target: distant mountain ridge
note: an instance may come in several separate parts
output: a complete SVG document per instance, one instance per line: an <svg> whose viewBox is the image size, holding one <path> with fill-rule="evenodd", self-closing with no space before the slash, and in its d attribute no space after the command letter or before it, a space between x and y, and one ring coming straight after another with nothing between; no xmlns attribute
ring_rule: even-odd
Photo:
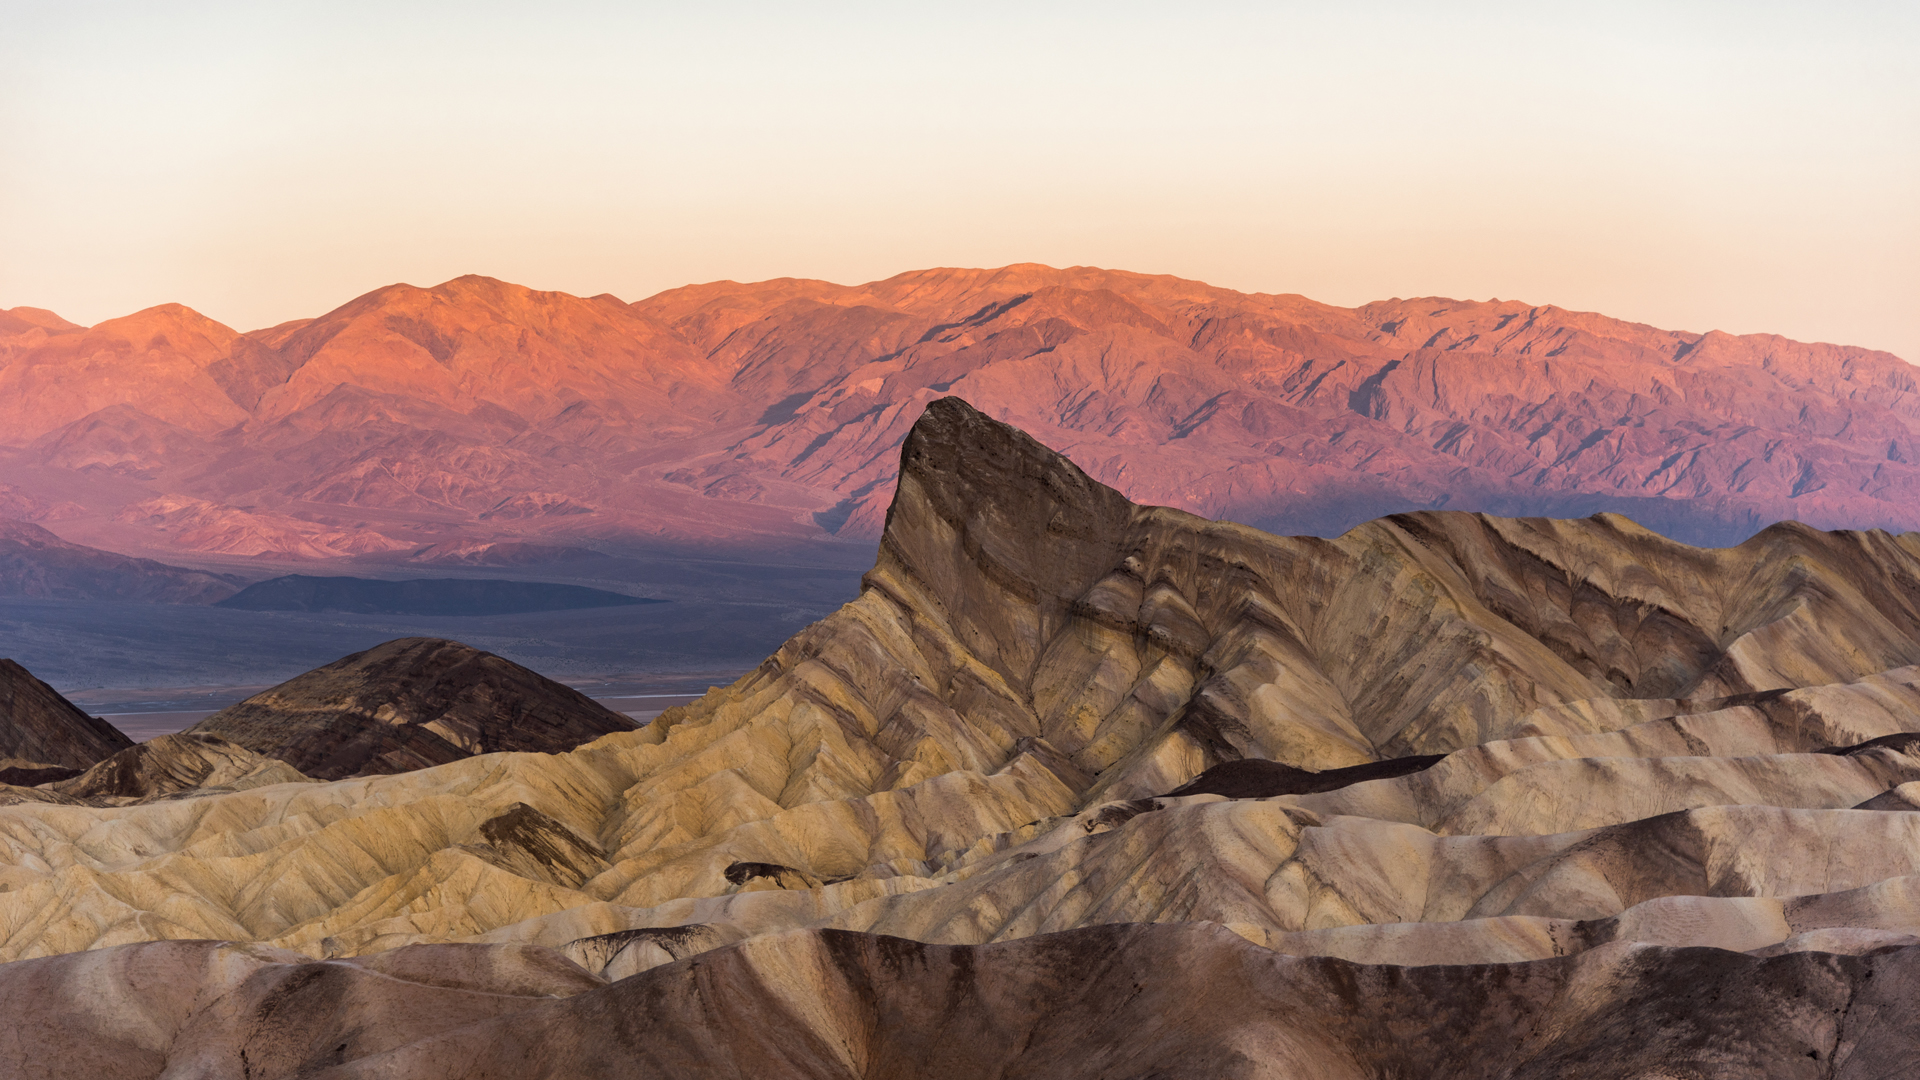
<svg viewBox="0 0 1920 1080"><path fill-rule="evenodd" d="M685 286L636 302L537 291L474 275L427 289L388 285L321 316L242 335L175 304L83 328L29 308L0 313L0 463L19 499L63 504L63 532L112 548L293 559L363 557L442 544L662 541L767 548L812 538L877 539L895 480L896 449L928 401L952 392L1046 440L1131 497L1285 533L1333 534L1384 513L1437 508L1565 517L1613 510L1689 543L1728 544L1783 518L1826 527L1920 529L1920 370L1888 353L1767 336L1678 332L1520 301L1388 300L1348 310L1289 295L1245 294L1166 276L1024 264L992 270L928 269L854 287L798 279Z"/></svg>
<svg viewBox="0 0 1920 1080"><path fill-rule="evenodd" d="M182 603L210 603L239 591L242 579L117 554L66 542L39 525L0 518L0 596L93 600L103 599Z"/></svg>
<svg viewBox="0 0 1920 1080"><path fill-rule="evenodd" d="M489 579L412 579L393 581L361 578L289 575L253 584L234 595L217 602L216 606L258 611L333 611L354 613L453 616L486 615L647 604L660 601L574 585Z"/></svg>

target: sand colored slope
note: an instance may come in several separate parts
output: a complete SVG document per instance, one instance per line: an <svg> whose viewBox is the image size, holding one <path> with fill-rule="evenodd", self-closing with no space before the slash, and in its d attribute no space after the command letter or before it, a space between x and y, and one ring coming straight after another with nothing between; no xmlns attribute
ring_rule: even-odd
<svg viewBox="0 0 1920 1080"><path fill-rule="evenodd" d="M835 927L970 944L1107 922L1212 921L1264 944L1340 927L1505 918L1590 923L1667 896L1783 897L1844 892L1908 875L1905 812L1854 810L1920 783L1914 744L1886 737L1920 730L1914 558L1887 536L1777 529L1736 550L1692 550L1611 519L1560 523L1432 514L1376 522L1337 540L1287 539L1131 504L1028 437L951 400L932 407L908 441L886 540L861 598L801 634L749 676L636 732L611 734L567 754L492 754L353 783L268 785L113 808L23 803L0 814L8 851L0 918L6 956L40 955L148 937L233 937L341 956L436 940L524 938L557 947L596 935L702 923L708 946L786 928ZM541 695L542 682L426 677L421 643L399 642L314 682L303 712L267 709L250 724L321 745L426 723ZM1252 758L1323 770L1411 752L1449 755L1428 769L1309 795L1256 800L1163 796L1212 765ZM1668 862L1645 864L1640 843L1652 835ZM619 963L674 955L654 941ZM301 766L305 751L256 745Z"/></svg>
<svg viewBox="0 0 1920 1080"><path fill-rule="evenodd" d="M410 1076L636 1074L735 1069L770 1075L1104 1074L1107 1051L1212 1075L1585 1075L1880 1075L1915 1053L1907 1013L1877 1019L1905 990L1920 920L1920 563L1904 537L1778 527L1735 549L1691 549L1614 518L1565 521L1424 513L1376 521L1333 540L1278 537L1131 502L1025 435L949 399L931 405L906 442L881 554L858 599L798 635L751 674L647 725L548 753L484 753L415 770L321 783L203 734L121 756L72 781L1 793L0 995L69 984L112 1002L48 1018L50 1043L86 1037L136 1065L221 1074L243 1049L257 1075ZM564 699L537 677L476 678L485 658L447 642L399 641L290 683L239 726L324 747L462 721L471 729ZM1174 790L1234 770L1291 777L1293 794ZM192 1016L139 997L151 963L200 991ZM954 1040L1024 1049L990 1063L925 1057ZM931 1024L964 1032L921 1045L910 1032Z"/></svg>

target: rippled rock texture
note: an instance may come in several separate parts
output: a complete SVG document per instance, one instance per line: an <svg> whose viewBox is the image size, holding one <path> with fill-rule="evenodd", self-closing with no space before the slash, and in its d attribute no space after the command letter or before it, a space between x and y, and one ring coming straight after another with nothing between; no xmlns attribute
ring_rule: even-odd
<svg viewBox="0 0 1920 1080"><path fill-rule="evenodd" d="M397 774L279 783L105 806L45 801L1 807L0 1000L28 1022L5 1055L28 1075L429 1077L554 1076L1888 1077L1920 1058L1914 1006L1920 949L1920 574L1914 536L1775 526L1735 549L1690 549L1613 516L1569 521L1434 513L1379 519L1332 540L1279 537L1127 501L1048 449L954 399L933 403L907 440L880 556L859 598L797 636L753 673L636 731L610 733L565 753L488 753Z"/></svg>
<svg viewBox="0 0 1920 1080"><path fill-rule="evenodd" d="M573 690L502 658L455 642L428 637L395 640L311 671L229 707L193 725L189 733L215 736L287 763L307 775L334 780L354 775L405 772L478 754L508 751L560 752L609 733L633 730L634 722Z"/></svg>
<svg viewBox="0 0 1920 1080"><path fill-rule="evenodd" d="M87 714L11 659L0 659L0 767L30 772L37 766L53 766L68 769L84 769L132 744L128 738L104 720Z"/></svg>

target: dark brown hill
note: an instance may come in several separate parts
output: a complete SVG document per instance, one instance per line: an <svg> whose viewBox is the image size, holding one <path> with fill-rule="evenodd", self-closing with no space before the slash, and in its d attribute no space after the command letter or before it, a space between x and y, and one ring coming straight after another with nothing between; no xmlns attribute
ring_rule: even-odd
<svg viewBox="0 0 1920 1080"><path fill-rule="evenodd" d="M86 714L53 689L11 659L0 659L0 759L9 758L82 770L132 745L132 741L104 720Z"/></svg>
<svg viewBox="0 0 1920 1080"><path fill-rule="evenodd" d="M455 642L428 638L398 639L311 671L238 703L194 725L188 733L214 735L259 754L283 760L304 774L325 779L409 771L484 753L507 751L562 752L611 732L633 730L635 723L573 690L497 656Z"/></svg>
<svg viewBox="0 0 1920 1080"><path fill-rule="evenodd" d="M260 1080L628 1080L715 1076L795 1080L1038 1080L1199 1077L1208 1080L1375 1080L1413 1076L1473 1080L1697 1078L1883 1080L1912 1077L1920 1026L1910 1002L1920 987L1920 947L1892 947L1857 956L1807 952L1764 958L1718 949L1625 945L1529 964L1391 966L1276 954L1214 925L1106 925L988 945L939 944L834 930L768 936L606 983L549 949L519 945L416 945L370 957L316 962L298 953L212 941L155 942L0 966L0 1003L40 1040L13 1052L31 1077L54 1080L157 1075L182 1065Z"/></svg>

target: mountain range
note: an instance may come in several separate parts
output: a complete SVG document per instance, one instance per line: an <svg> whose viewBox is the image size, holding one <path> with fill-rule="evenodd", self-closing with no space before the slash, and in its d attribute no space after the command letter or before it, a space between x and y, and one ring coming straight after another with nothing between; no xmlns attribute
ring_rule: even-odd
<svg viewBox="0 0 1920 1080"><path fill-rule="evenodd" d="M1391 300L1345 309L1290 295L1246 294L1181 279L1097 269L1016 265L993 270L927 269L855 287L798 279L688 286L635 302L534 290L483 277L380 288L318 317L242 334L174 303L84 328L36 308L0 312L0 516L37 522L69 541L150 556L405 562L430 552L532 551L660 544L751 552L824 539L870 543L882 534L902 438L930 400L951 392L1038 436L1129 497L1274 531L1329 536L1388 512L1439 508L1572 518L1609 510L1692 544L1734 544L1778 519L1849 528L1920 528L1920 370L1888 353L1760 335L1678 332L1522 301Z"/></svg>
<svg viewBox="0 0 1920 1080"><path fill-rule="evenodd" d="M446 641L398 640L285 683L185 733L118 751L75 777L0 790L0 1006L13 1021L0 1061L30 1077L485 1078L741 1075L788 1077L1650 1078L1907 1076L1920 1047L1920 536L1775 524L1730 549L1689 547L1614 515L1548 520L1429 510L1373 520L1334 538L1287 537L1132 501L1031 436L948 397L929 402L904 438L877 556L855 600L796 635L752 672L636 729L524 669ZM39 707L40 727L92 718Z"/></svg>

